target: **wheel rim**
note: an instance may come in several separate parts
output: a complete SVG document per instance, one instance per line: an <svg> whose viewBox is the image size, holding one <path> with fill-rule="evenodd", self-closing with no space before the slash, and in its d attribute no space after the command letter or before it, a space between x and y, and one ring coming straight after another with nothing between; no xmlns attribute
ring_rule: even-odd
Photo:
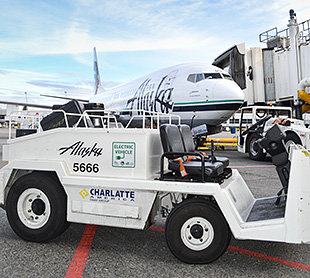
<svg viewBox="0 0 310 278"><path fill-rule="evenodd" d="M195 251L199 251L203 250L209 246L212 242L214 238L214 231L213 227L209 221L204 218L200 217L195 217L188 219L183 225L181 229L181 238L184 244L190 249Z"/></svg>
<svg viewBox="0 0 310 278"><path fill-rule="evenodd" d="M258 146L256 142L256 137L254 140L253 138L250 142L250 150L249 150L252 155L255 156L258 154Z"/></svg>
<svg viewBox="0 0 310 278"><path fill-rule="evenodd" d="M295 142L294 140L287 140L289 141L285 142L285 147L287 151L288 153L290 149L290 147L291 145L296 143Z"/></svg>
<svg viewBox="0 0 310 278"><path fill-rule="evenodd" d="M18 216L22 223L27 227L31 229L37 229L41 228L46 224L49 219L51 211L51 207L48 198L44 193L44 192L36 188L30 188L26 190L19 196L17 204L17 210Z"/></svg>

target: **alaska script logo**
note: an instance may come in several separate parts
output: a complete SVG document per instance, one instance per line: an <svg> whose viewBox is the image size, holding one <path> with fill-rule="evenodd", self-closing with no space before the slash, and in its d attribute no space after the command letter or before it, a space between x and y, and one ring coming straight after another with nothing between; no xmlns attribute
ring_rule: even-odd
<svg viewBox="0 0 310 278"><path fill-rule="evenodd" d="M93 146L84 146L84 142L83 141L79 141L67 147L62 147L58 150L60 151L59 155L62 155L68 152L71 156L81 156L82 158L86 157L90 157L92 155L95 157L101 156L103 151L103 148L101 148L97 147L97 143L94 143Z"/></svg>
<svg viewBox="0 0 310 278"><path fill-rule="evenodd" d="M147 90L148 86L151 82L150 83L151 79L147 79L140 85L133 98L129 99L126 106L132 109L140 109L148 111L159 112L164 113L168 113L172 110L173 104L171 100L172 93L174 88L167 88L165 89L163 85L165 80L168 76L164 76L160 82L156 90Z"/></svg>

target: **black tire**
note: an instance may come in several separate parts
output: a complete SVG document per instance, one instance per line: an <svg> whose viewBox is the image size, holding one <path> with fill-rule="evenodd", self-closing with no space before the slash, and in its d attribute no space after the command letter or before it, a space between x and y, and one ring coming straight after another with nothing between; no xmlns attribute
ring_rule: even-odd
<svg viewBox="0 0 310 278"><path fill-rule="evenodd" d="M230 229L224 217L216 205L209 201L195 198L186 200L172 210L167 219L165 227L165 236L168 247L175 257L184 262L192 264L204 264L213 262L221 256L226 250L230 242L231 236Z"/></svg>
<svg viewBox="0 0 310 278"><path fill-rule="evenodd" d="M249 157L253 160L259 161L264 160L266 156L266 151L265 153L261 147L260 147L256 141L261 138L258 133L253 133L250 135L248 135L249 137L247 141L247 148L249 155Z"/></svg>
<svg viewBox="0 0 310 278"><path fill-rule="evenodd" d="M27 241L40 242L44 242L52 239L63 233L68 228L69 224L66 219L67 211L67 197L60 183L51 175L39 173L31 173L20 178L13 184L9 191L6 204L7 217L11 227L18 236Z"/></svg>
<svg viewBox="0 0 310 278"><path fill-rule="evenodd" d="M297 144L302 145L302 143L300 139L297 135L298 134L293 133L289 133L285 135L284 142L286 150L289 152L290 144L294 143Z"/></svg>

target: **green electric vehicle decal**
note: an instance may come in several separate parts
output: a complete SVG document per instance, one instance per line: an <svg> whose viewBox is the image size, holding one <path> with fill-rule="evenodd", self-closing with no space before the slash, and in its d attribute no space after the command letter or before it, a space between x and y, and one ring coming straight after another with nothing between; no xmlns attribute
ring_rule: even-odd
<svg viewBox="0 0 310 278"><path fill-rule="evenodd" d="M135 158L136 146L135 142L113 142L112 145L112 166L114 167L131 168L135 168Z"/></svg>

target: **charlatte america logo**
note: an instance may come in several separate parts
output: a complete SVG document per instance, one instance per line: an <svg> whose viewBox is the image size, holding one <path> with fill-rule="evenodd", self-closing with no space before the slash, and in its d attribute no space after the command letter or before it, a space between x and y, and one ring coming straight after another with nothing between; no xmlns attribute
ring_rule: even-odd
<svg viewBox="0 0 310 278"><path fill-rule="evenodd" d="M72 145L59 148L60 153L58 154L61 155L67 153L72 156L79 156L83 158L92 156L97 157L101 156L103 153L103 148L101 148L97 146L99 144L95 143L91 146L85 146L85 142L81 141L78 141L72 144Z"/></svg>

